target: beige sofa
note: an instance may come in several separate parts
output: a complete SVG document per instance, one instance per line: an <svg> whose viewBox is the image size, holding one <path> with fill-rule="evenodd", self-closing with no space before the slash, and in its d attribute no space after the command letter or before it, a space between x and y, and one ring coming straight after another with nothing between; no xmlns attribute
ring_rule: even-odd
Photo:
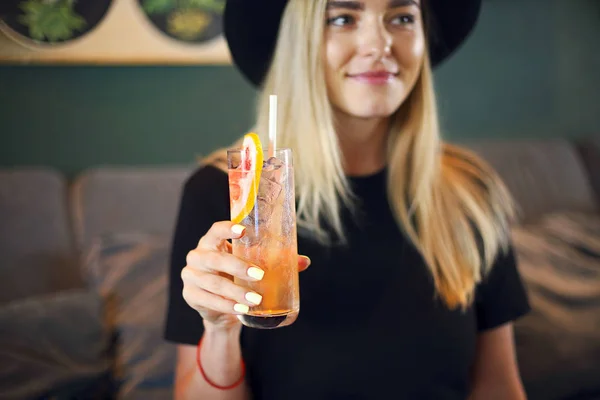
<svg viewBox="0 0 600 400"><path fill-rule="evenodd" d="M175 348L161 340L170 241L181 187L195 166L155 167L99 167L85 171L69 183L60 173L48 168L21 167L0 170L0 397L29 398L54 395L58 398L108 398L110 393L120 392L121 398L169 398ZM515 230L516 243L535 312L518 323L516 334L519 360L530 399L600 399L600 320L588 312L596 310L600 317L600 259L594 242L590 246L584 287L568 280L579 279L580 270L574 259L544 258L552 229L560 220L571 225L571 232L581 228L582 216L588 230L577 233L593 237L600 206L600 137L576 141L564 139L541 140L483 141L464 143L489 161L503 177L521 207L522 218ZM547 271L550 263L556 275L550 284L540 278L540 272ZM576 291L583 287L586 291L586 305ZM589 332L589 323L598 324L595 336ZM577 329L584 319L588 322L586 329ZM571 245L563 241L552 249ZM578 273L560 275L570 268ZM560 281L571 289L563 291ZM570 348L574 340L581 345Z"/></svg>

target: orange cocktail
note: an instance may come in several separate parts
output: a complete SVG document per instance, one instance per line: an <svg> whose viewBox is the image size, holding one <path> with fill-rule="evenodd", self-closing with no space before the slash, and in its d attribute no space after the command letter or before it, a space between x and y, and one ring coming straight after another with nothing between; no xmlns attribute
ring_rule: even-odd
<svg viewBox="0 0 600 400"><path fill-rule="evenodd" d="M244 325L257 328L275 328L289 325L295 321L299 312L298 262L294 178L292 151L288 149L277 149L272 156L263 161L262 148L258 139L255 135L252 139L245 140L244 149L228 151L229 176L231 215L233 221L243 225L246 229L243 237L232 241L233 254L265 270L264 278L259 282L241 281L236 277L236 283L243 285L263 296L261 304L250 308L249 312L238 317Z"/></svg>

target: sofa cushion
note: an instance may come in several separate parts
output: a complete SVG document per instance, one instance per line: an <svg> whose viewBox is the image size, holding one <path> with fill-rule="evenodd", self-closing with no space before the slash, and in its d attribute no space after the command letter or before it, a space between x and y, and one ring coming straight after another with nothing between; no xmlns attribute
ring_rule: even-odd
<svg viewBox="0 0 600 400"><path fill-rule="evenodd" d="M114 389L110 379L111 360L110 356L111 344L109 332L105 329L102 300L95 292L83 290L70 290L54 294L44 295L14 301L0 307L0 398L13 399L28 399L45 397L67 398L108 399Z"/></svg>
<svg viewBox="0 0 600 400"><path fill-rule="evenodd" d="M169 241L166 236L137 233L116 233L101 236L93 240L85 265L85 272L90 284L106 299L111 328L117 333L116 360L116 375L120 381L119 396L123 398L158 398L157 394L164 393L172 394L171 390L175 359L175 346L163 340L163 327L167 303Z"/></svg>
<svg viewBox="0 0 600 400"><path fill-rule="evenodd" d="M553 139L549 140L485 140L468 143L469 147L485 159L501 176L517 202L520 209L522 223L533 222L545 214L560 211L575 211L590 212L598 210L598 204L594 196L587 172L574 145L566 139Z"/></svg>
<svg viewBox="0 0 600 400"><path fill-rule="evenodd" d="M531 313L515 323L515 334L520 370L530 400L574 399L600 398L600 311L600 214L572 213L551 213L536 224L515 228L513 233L514 243L520 271L526 284L532 307Z"/></svg>
<svg viewBox="0 0 600 400"><path fill-rule="evenodd" d="M67 185L62 175L52 169L24 168L0 169L0 252L2 259L0 263L0 304L30 296L56 292L63 290L81 287L81 279L70 228L67 204Z"/></svg>
<svg viewBox="0 0 600 400"><path fill-rule="evenodd" d="M85 254L94 239L103 235L126 232L145 232L169 236L174 228L179 199L183 183L191 170L185 167L101 167L86 171L75 179L71 192L72 200L73 219L77 241Z"/></svg>

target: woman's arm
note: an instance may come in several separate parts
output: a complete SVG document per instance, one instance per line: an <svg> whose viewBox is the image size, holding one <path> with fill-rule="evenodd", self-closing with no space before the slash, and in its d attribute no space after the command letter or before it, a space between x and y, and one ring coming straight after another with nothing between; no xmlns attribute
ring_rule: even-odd
<svg viewBox="0 0 600 400"><path fill-rule="evenodd" d="M201 361L203 369L210 380L217 385L226 386L238 381L242 374L241 361L241 351L239 340L241 327L226 331L216 331L207 327L204 333L201 349ZM200 372L197 362L197 347L188 345L178 345L177 363L175 377L175 400L194 399L231 400L246 400L250 399L249 391L245 382L232 389L224 390L217 389L208 384Z"/></svg>
<svg viewBox="0 0 600 400"><path fill-rule="evenodd" d="M519 373L515 352L512 323L508 323L480 334L478 338L475 362L472 373L472 392L469 400L525 400L526 396Z"/></svg>

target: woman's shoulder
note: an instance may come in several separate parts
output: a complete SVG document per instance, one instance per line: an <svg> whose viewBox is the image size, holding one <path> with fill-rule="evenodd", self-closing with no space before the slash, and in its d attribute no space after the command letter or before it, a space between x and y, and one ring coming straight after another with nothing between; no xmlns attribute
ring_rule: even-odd
<svg viewBox="0 0 600 400"><path fill-rule="evenodd" d="M228 196L228 177L226 171L213 164L202 164L196 168L186 180L183 186L183 197L190 198L206 203L229 201Z"/></svg>
<svg viewBox="0 0 600 400"><path fill-rule="evenodd" d="M228 178L226 173L221 169L210 164L198 166L185 181L182 186L179 204L178 226L180 226L182 231L192 231L195 240L198 241L198 235L202 236L215 221L225 220L229 218L229 199ZM195 232L199 229L202 232ZM189 227L190 223L194 227Z"/></svg>
<svg viewBox="0 0 600 400"><path fill-rule="evenodd" d="M204 164L197 167L185 181L185 186L192 189L205 190L210 187L226 185L228 180L227 175L227 171L220 168L212 164Z"/></svg>
<svg viewBox="0 0 600 400"><path fill-rule="evenodd" d="M204 192L206 189L215 188L227 187L227 160L226 151L223 149L219 149L200 161L199 165L188 178L185 183L186 190L199 191Z"/></svg>

